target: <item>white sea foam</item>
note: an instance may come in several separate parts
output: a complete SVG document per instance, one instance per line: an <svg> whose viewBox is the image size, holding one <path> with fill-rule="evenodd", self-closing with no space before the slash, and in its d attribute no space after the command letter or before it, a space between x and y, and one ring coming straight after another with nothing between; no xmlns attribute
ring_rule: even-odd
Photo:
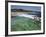
<svg viewBox="0 0 46 37"><path fill-rule="evenodd" d="M22 14L17 16L21 16L30 18L35 19L33 18L37 15L32 15L24 14Z"/></svg>

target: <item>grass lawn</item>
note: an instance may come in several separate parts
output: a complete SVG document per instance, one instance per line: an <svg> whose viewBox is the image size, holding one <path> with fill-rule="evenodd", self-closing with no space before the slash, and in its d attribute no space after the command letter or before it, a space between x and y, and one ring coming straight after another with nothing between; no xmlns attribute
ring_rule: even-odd
<svg viewBox="0 0 46 37"><path fill-rule="evenodd" d="M40 22L36 20L31 19L29 18L16 16L16 17L11 19L11 31L27 31L36 30L40 30L41 28L41 22Z"/></svg>

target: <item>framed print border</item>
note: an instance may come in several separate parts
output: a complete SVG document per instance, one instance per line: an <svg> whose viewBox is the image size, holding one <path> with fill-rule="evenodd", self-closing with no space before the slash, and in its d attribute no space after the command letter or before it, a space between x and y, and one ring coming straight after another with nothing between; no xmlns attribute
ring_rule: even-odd
<svg viewBox="0 0 46 37"><path fill-rule="evenodd" d="M26 2L20 1L22 2L18 1L5 1L5 36L15 36L26 35L32 35L43 34L45 33L45 3L39 2ZM32 33L22 34L18 34L8 35L8 2L11 2L16 3L14 2L19 3L26 3L37 4L43 4L43 13L44 11L43 16L44 16L43 19L43 25L44 23L43 28L43 33Z"/></svg>

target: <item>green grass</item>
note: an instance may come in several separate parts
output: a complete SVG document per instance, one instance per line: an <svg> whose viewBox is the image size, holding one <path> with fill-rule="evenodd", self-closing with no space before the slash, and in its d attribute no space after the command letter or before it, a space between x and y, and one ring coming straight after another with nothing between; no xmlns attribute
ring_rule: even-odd
<svg viewBox="0 0 46 37"><path fill-rule="evenodd" d="M16 16L17 17L12 20L11 21L11 31L27 31L36 30L40 30L41 28L41 22L36 20L33 20L29 18Z"/></svg>

